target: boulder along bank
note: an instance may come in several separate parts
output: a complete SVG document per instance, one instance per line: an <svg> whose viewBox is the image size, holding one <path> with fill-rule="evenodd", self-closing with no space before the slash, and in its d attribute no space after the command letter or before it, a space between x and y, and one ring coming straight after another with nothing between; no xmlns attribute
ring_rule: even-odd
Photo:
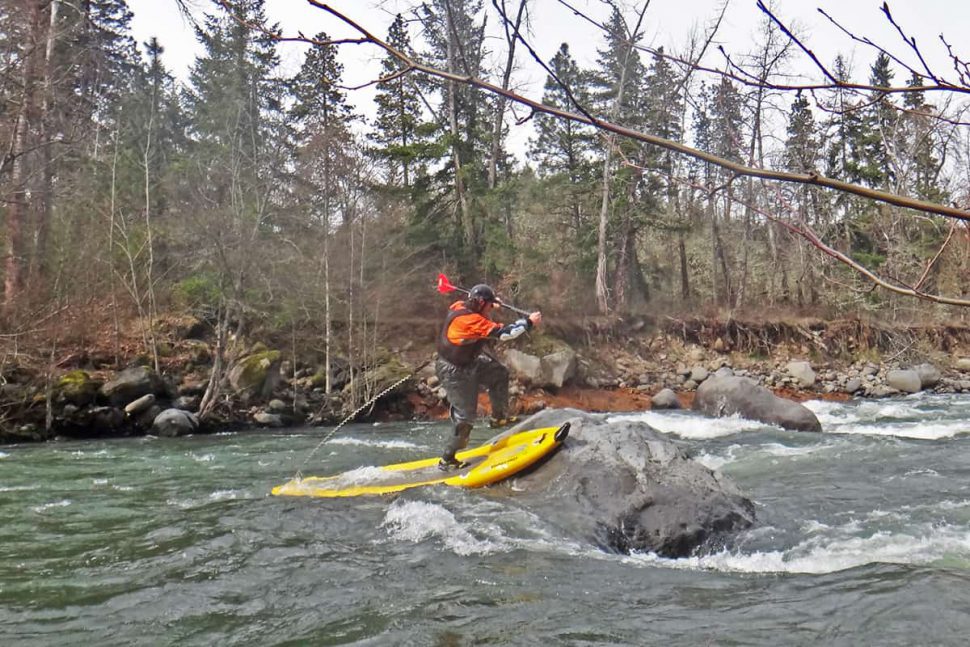
<svg viewBox="0 0 970 647"><path fill-rule="evenodd" d="M591 411L626 411L693 406L699 387L712 378L736 377L791 401L815 398L887 397L924 391L970 394L970 326L952 325L890 326L858 320L823 321L814 319L762 322L725 319L632 318L555 321L511 345L495 347L492 352L512 370L513 411L520 414L567 407ZM197 415L209 382L215 350L214 338L204 324L184 318L159 330L159 370L144 355L117 358L90 348L65 351L52 365L41 366L8 354L0 372L0 443L150 434L169 436L227 429L335 424L389 386L403 379L400 385L358 414L358 420L441 419L447 417L447 404L431 363L437 322L421 322L406 343L355 355L333 353L329 364L317 354L297 352L268 333L263 341L236 341L217 391L216 402L204 420ZM488 412L487 397L481 396L482 412ZM697 409L716 415L707 405Z"/></svg>

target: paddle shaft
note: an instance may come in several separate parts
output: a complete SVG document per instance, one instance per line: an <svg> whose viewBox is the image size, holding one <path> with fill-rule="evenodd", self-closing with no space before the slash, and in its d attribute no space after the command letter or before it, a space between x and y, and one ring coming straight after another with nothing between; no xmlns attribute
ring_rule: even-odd
<svg viewBox="0 0 970 647"><path fill-rule="evenodd" d="M532 313L511 305L499 300L498 303L500 306L527 317ZM450 286L453 290L461 292L467 295L471 292L468 290L457 286L451 285Z"/></svg>

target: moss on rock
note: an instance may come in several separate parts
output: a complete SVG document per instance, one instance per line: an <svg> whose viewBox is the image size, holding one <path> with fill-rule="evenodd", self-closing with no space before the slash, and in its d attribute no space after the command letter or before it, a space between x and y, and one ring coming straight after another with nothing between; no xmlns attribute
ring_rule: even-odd
<svg viewBox="0 0 970 647"><path fill-rule="evenodd" d="M55 392L60 398L77 406L85 406L95 400L101 384L91 378L89 374L82 370L74 370L65 374L59 379L55 388Z"/></svg>
<svg viewBox="0 0 970 647"><path fill-rule="evenodd" d="M359 385L367 385L376 393L386 388L395 382L410 375L414 369L407 365L398 356L390 356L386 361L363 372L354 376L354 381ZM344 386L343 393L349 393L352 387L352 382Z"/></svg>
<svg viewBox="0 0 970 647"><path fill-rule="evenodd" d="M275 350L263 350L247 356L239 360L230 372L230 382L234 390L240 393L258 395L262 397L268 397L279 382L279 369L282 359L282 352Z"/></svg>

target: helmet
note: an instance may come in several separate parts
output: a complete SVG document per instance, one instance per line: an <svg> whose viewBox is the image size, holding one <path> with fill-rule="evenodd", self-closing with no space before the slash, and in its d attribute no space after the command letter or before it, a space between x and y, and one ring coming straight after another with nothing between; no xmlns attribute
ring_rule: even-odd
<svg viewBox="0 0 970 647"><path fill-rule="evenodd" d="M482 310L486 303L493 303L498 300L493 289L489 286L485 284L477 284L469 291L468 302L472 309L478 311Z"/></svg>

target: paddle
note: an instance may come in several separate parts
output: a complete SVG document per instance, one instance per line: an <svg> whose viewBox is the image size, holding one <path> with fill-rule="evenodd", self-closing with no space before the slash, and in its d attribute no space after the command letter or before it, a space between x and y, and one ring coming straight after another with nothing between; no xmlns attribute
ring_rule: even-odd
<svg viewBox="0 0 970 647"><path fill-rule="evenodd" d="M438 273L437 282L437 292L444 294L448 294L455 291L463 293L467 295L470 291L464 288L452 285L446 275ZM500 306L522 315L528 317L531 313L506 303L501 300L497 300L496 304Z"/></svg>

